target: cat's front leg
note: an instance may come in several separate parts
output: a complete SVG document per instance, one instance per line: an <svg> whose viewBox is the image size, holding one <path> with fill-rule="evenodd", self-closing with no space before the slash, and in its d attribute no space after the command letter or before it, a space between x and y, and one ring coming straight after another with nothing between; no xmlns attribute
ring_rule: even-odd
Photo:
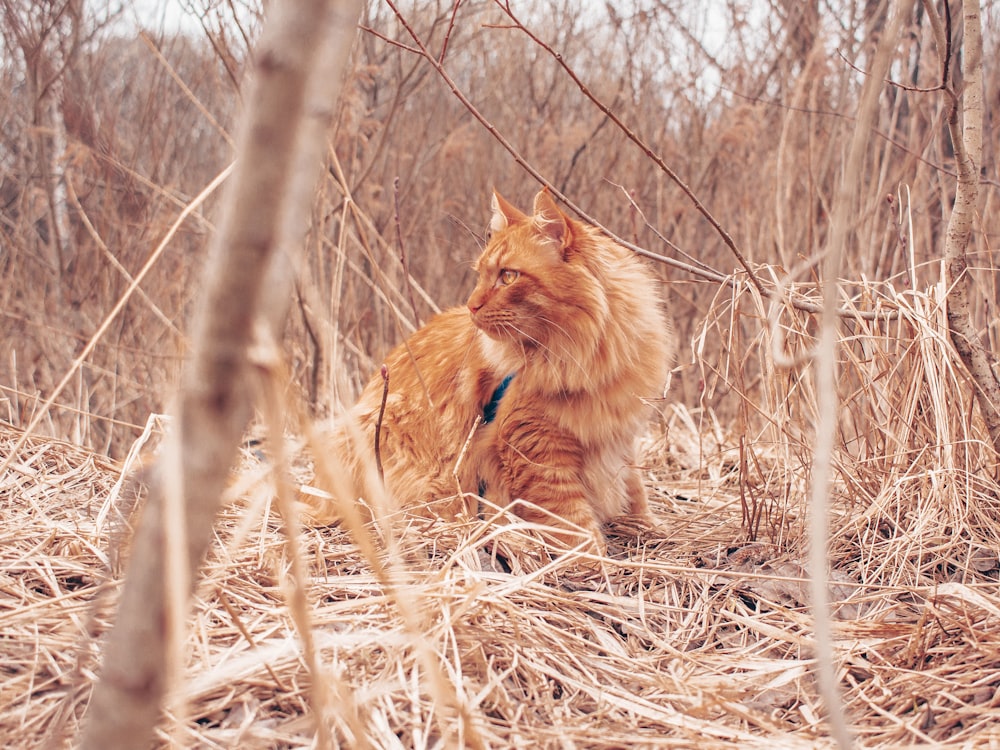
<svg viewBox="0 0 1000 750"><path fill-rule="evenodd" d="M650 525L653 521L648 502L648 494L640 472L635 466L628 466L626 470L625 478L626 490L629 502L628 514L638 518Z"/></svg>
<svg viewBox="0 0 1000 750"><path fill-rule="evenodd" d="M496 453L501 493L505 501L524 500L531 504L515 506L516 513L527 521L546 526L557 543L567 549L575 547L585 540L587 551L601 555L606 553L606 541L589 498L589 492L584 482L584 449L574 436L540 418L537 412L525 409L520 414L514 409L499 425L496 435Z"/></svg>
<svg viewBox="0 0 1000 750"><path fill-rule="evenodd" d="M529 505L520 505L516 513L527 521L546 526L546 535L561 548L567 550L582 546L583 551L602 557L607 555L607 543L602 530L585 499L581 502L588 507L586 512L574 513L581 505L580 499L574 498L568 502L564 498L555 503L550 495L545 501L535 500ZM544 490L535 496L541 497Z"/></svg>

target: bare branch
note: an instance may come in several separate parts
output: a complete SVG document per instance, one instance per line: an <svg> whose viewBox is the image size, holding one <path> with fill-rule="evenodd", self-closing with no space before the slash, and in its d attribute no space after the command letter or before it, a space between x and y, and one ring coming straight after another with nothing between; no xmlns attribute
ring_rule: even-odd
<svg viewBox="0 0 1000 750"><path fill-rule="evenodd" d="M380 371L380 374L383 381L383 387L382 396L374 433L374 453L377 472L380 480L384 480L384 473L381 454L381 432L389 389L389 372L387 364L383 364Z"/></svg>
<svg viewBox="0 0 1000 750"><path fill-rule="evenodd" d="M729 275L713 270L702 264L695 265L653 252L628 241L616 234L570 199L551 181L526 160L514 146L486 116L482 114L460 88L441 63L430 51L404 15L400 11L393 0L385 0L413 42L413 47L391 39L375 31L362 27L387 43L422 57L432 66L454 95L470 113L513 158L518 165L541 184L547 186L550 191L585 221L598 227L614 240L639 255L686 272L697 278L734 287L744 282L740 276ZM732 243L730 247L740 260L747 278L764 298L775 299L774 293L766 288L756 273ZM896 316L893 311L876 311L838 310L839 315L869 319L890 319ZM812 313L820 313L823 306L793 297L787 302L797 309ZM593 101L621 127L625 128L600 102ZM697 205L702 205L694 195L688 193ZM724 237L729 237L722 228L717 226ZM649 151L647 155L655 159L656 155ZM663 168L670 173L669 167L663 164ZM559 59L558 54L548 50Z"/></svg>
<svg viewBox="0 0 1000 750"><path fill-rule="evenodd" d="M536 44L549 53L589 100L602 112L662 171L684 192L695 207L717 232L747 274L748 279L762 295L767 295L756 273L730 235L708 209L674 170L670 168L659 154L622 121L613 110L596 97L568 64L562 55L554 50L526 27L521 22L513 13L508 4L495 0L497 4L512 21L518 29L524 33Z"/></svg>
<svg viewBox="0 0 1000 750"><path fill-rule="evenodd" d="M437 59L428 49L423 41L400 11L392 0L385 0L393 11L414 43L414 48L386 38L380 34L376 34L385 41L419 55L428 61L460 102L501 145L523 169L541 184L549 187L553 194L585 220L603 229L613 239L637 253L644 256L714 282L723 282L727 277L723 274L716 272L709 272L667 257L649 251L621 239L604 227L563 194L553 183L534 168L509 141L475 106L462 91Z"/></svg>

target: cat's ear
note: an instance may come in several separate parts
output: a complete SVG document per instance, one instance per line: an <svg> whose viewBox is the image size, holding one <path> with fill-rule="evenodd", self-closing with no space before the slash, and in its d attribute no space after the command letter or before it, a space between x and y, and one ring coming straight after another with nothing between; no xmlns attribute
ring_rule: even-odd
<svg viewBox="0 0 1000 750"><path fill-rule="evenodd" d="M508 202L494 189L491 203L493 211L489 227L490 233L495 234L509 226L527 219L526 215Z"/></svg>
<svg viewBox="0 0 1000 750"><path fill-rule="evenodd" d="M556 204L547 188L543 188L535 197L533 223L536 229L543 238L557 247L565 257L565 251L571 240L568 218Z"/></svg>

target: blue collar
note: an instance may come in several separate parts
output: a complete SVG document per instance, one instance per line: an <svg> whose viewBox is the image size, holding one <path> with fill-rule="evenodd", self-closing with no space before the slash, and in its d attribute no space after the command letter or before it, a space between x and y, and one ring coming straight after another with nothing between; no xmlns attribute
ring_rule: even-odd
<svg viewBox="0 0 1000 750"><path fill-rule="evenodd" d="M483 413L482 424L490 424L496 417L500 401L508 388L516 373L512 373L506 376L493 392L488 403L484 406Z"/></svg>

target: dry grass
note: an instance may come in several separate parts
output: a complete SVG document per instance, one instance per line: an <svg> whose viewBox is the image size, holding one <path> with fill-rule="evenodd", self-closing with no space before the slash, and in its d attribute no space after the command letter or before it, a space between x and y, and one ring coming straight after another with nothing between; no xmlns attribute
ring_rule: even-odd
<svg viewBox="0 0 1000 750"><path fill-rule="evenodd" d="M825 747L829 742L812 680L813 646L802 528L807 479L797 455L808 452L808 438L781 415L807 408L813 397L808 366L775 367L769 335L741 349L746 372L754 361L785 378L784 400L766 406L771 417L762 433L741 438L741 426L672 403L651 432L644 451L657 529L612 528L608 558L597 569L552 563L538 537L515 518L491 527L476 519L395 528L399 549L390 588L382 585L345 530L310 530L301 538L310 631L333 699L326 720L351 745L352 717L374 747L534 746L541 747ZM891 321L848 320L841 353L845 416L839 451L832 555L835 647L846 710L859 747L996 747L1000 742L1000 594L997 589L1000 512L989 450L932 294L897 294L869 285L863 298L882 295L881 309L898 314ZM104 631L114 596L97 596L109 570L107 547L117 509L128 510L127 483L113 493L120 468L68 444L30 442L0 486L10 502L3 549L4 700L0 713L0 735L22 747L65 746L85 706L99 651L91 635ZM286 596L291 584L288 551L273 507L274 473L262 453L246 450L191 619L183 695L188 713L172 736L197 747L308 747L312 741L310 677ZM777 319L786 330L785 354L800 354L809 343L809 315L787 308ZM766 316L749 291L719 304L716 324L731 310ZM445 683L431 681L420 652L430 653ZM302 482L313 476L306 461L294 471ZM10 446L19 435L7 427L1 437ZM507 556L509 571L490 555Z"/></svg>
<svg viewBox="0 0 1000 750"><path fill-rule="evenodd" d="M878 19L843 19L836 2L815 18L786 17L787 3L772 3L768 33L737 24L723 58L710 59L668 4L590 26L554 1L531 20L595 93L655 148L731 233L778 304L736 276L733 286L696 281L664 268L686 356L645 450L657 530L614 528L600 572L553 564L534 531L516 522L490 528L475 520L393 530L401 547L388 587L342 529L322 529L301 536L306 613L289 611L292 561L272 503L275 473L259 454L245 451L191 617L180 717L162 734L197 747L313 747L311 675L298 629L307 618L330 699L325 720L344 745L385 747L693 747L822 747L830 745L814 685L804 526L818 395L809 364L819 300L811 266L824 243L862 76L828 51L864 62ZM948 340L938 257L953 180L950 151L939 135L944 95L885 88L845 253L839 372L840 413L830 545L836 657L848 717L860 747L1000 747L1000 508L997 463L974 403L972 387ZM205 12L206 40L160 35L150 42L116 36L108 27L66 61L63 99L19 85L51 61L12 54L0 68L11 125L5 132L0 302L5 346L0 368L0 456L6 456L44 399L190 200L230 161L223 129L231 122L248 38L255 34ZM105 455L124 456L150 412L164 410L186 344L183 321L213 214L211 205L191 219L38 429L69 441L32 436L0 481L5 520L0 562L0 745L68 747L84 711L115 600L121 543L135 488ZM292 380L319 414L348 400L385 351L423 317L466 293L491 186L520 199L537 189L418 59L366 32L331 142L330 174L316 193L304 275L287 339ZM445 66L528 162L624 238L659 252L681 252L723 272L736 264L679 190L591 106L543 50L510 27L491 2L444 3L438 15L413 5L410 21L436 51L454 19ZM989 123L979 217L971 249L977 296L972 314L987 343L997 351L995 234L997 128ZM893 74L931 88L940 69L923 21L900 47ZM385 5L373 3L367 24L387 38L406 38ZM729 88L707 97L699 76L715 70ZM58 179L67 183L68 214L58 217ZM996 90L995 54L986 54L988 85ZM988 22L988 48L995 51L996 14ZM492 561L491 551L509 555L512 571ZM59 63L57 46L38 48Z"/></svg>
<svg viewBox="0 0 1000 750"><path fill-rule="evenodd" d="M5 347L0 362L0 414L15 426L26 424L115 303L182 209L232 161L226 134L240 105L239 83L257 25L207 0L196 0L206 30L183 37L149 30L143 39L121 26L106 27L67 61L64 108L19 82L45 73L46 55L25 58L15 47L0 66L2 98L12 126L3 133L0 314ZM683 178L752 262L796 266L823 245L863 78L830 49L864 67L879 21L858 16L867 5L835 3L802 20L775 0L755 23L733 2L724 54L713 56L699 45L697 11L678 13L668 1L580 16L569 2L535 2L524 22L574 69L591 91ZM319 413L337 400L336 377L366 376L408 329L396 316L427 319L434 306L457 303L467 294L493 186L521 205L539 188L418 57L364 32L331 139L330 177L315 194L304 281L288 332L296 378ZM731 254L684 194L585 97L547 52L514 28L492 0L463 1L452 20L453 2L403 3L408 20L435 53L451 28L444 66L488 120L529 162L577 204L625 239L675 258L691 257L726 274L736 265ZM186 345L187 319L215 213L214 199L186 222L152 272L42 424L43 431L121 459L151 412L166 412ZM869 149L843 269L847 278L892 281L900 289L912 273L922 287L935 282L953 176L952 156L940 128L949 103L945 94L912 92L886 86ZM973 239L978 325L996 350L998 330L984 302L997 300L994 226L984 218ZM717 286L665 268L682 338L691 338L710 310ZM934 87L940 68L926 23L914 18L913 33L897 49L894 79ZM66 257L55 258L50 170L62 168L68 185ZM997 207L996 159L1000 131L988 121L980 216L990 217ZM386 4L371 3L366 26L391 39L410 42ZM997 16L987 15L987 90L996 90ZM700 401L699 377L677 376L676 398L690 406ZM703 404L732 420L735 402L720 391ZM399 258L405 250L411 276L428 295L415 294L414 314ZM64 28L56 25L40 50L57 61ZM62 154L45 140L62 124L67 144ZM715 340L707 341L705 355L722 357ZM739 321L747 338L757 333ZM899 222L900 203L910 216Z"/></svg>

